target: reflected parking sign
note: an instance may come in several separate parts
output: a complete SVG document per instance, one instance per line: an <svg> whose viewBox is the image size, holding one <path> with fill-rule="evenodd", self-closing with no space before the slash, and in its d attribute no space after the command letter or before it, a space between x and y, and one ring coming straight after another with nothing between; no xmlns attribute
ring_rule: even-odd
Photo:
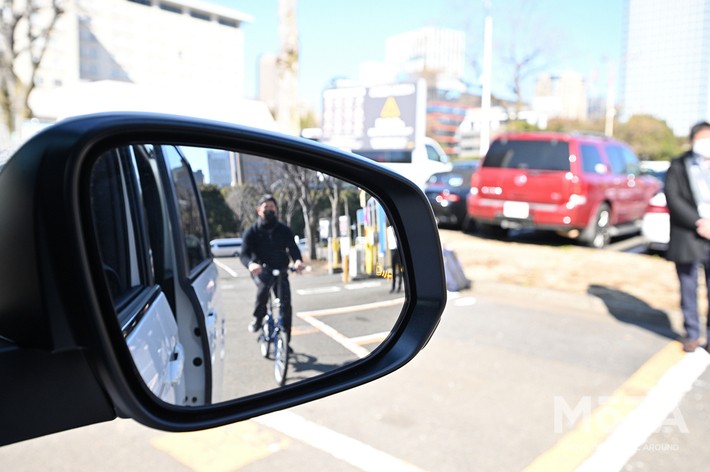
<svg viewBox="0 0 710 472"><path fill-rule="evenodd" d="M321 240L324 240L329 238L330 237L330 233L329 229L330 227L330 223L328 219L323 219L323 218L319 220L319 235Z"/></svg>

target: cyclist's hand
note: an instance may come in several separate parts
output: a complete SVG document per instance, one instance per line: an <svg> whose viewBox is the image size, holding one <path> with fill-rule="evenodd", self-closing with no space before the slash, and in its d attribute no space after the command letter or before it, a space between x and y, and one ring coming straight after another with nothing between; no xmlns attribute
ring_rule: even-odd
<svg viewBox="0 0 710 472"><path fill-rule="evenodd" d="M249 264L248 269L252 276L258 276L260 275L262 271L262 267L261 265L254 262L253 262Z"/></svg>
<svg viewBox="0 0 710 472"><path fill-rule="evenodd" d="M301 273L305 268L305 264L301 261L303 260L297 260L294 264L294 269L295 269L297 273Z"/></svg>

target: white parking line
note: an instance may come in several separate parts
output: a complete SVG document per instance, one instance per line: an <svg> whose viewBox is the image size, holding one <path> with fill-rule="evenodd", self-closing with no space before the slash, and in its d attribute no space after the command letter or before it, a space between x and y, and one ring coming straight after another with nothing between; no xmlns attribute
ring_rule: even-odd
<svg viewBox="0 0 710 472"><path fill-rule="evenodd" d="M476 299L473 297L462 297L454 300L453 303L456 306L462 307L465 306L471 306L476 304Z"/></svg>
<svg viewBox="0 0 710 472"><path fill-rule="evenodd" d="M317 424L288 411L282 411L265 415L251 420L264 426L279 432L296 440L327 453L361 470L368 472L386 471L391 472L421 472L422 469L361 442Z"/></svg>
<svg viewBox="0 0 710 472"><path fill-rule="evenodd" d="M297 316L309 316L316 317L321 316L343 314L369 310L393 306L403 306L406 300L403 296L400 298L365 304L325 309L300 312Z"/></svg>
<svg viewBox="0 0 710 472"><path fill-rule="evenodd" d="M300 289L296 290L296 294L304 296L325 294L336 293L342 291L341 287L331 286L326 287L319 287L307 289Z"/></svg>
<svg viewBox="0 0 710 472"><path fill-rule="evenodd" d="M350 290L358 290L363 289L381 287L382 283L378 281L370 281L368 282L364 282L352 283L345 285L345 289Z"/></svg>
<svg viewBox="0 0 710 472"><path fill-rule="evenodd" d="M343 289L352 291L353 290L358 290L381 287L382 283L377 281L369 281L365 282L351 283L346 285L319 287L307 289L300 289L296 291L297 294L302 295L315 295L335 293L342 291Z"/></svg>
<svg viewBox="0 0 710 472"><path fill-rule="evenodd" d="M214 262L218 267L222 269L226 272L231 276L235 278L238 277L238 273L223 263L217 260L214 260Z"/></svg>
<svg viewBox="0 0 710 472"><path fill-rule="evenodd" d="M354 354L359 358L364 358L371 352L357 344L333 328L312 316L302 313L297 313L297 316L329 337L341 345Z"/></svg>
<svg viewBox="0 0 710 472"><path fill-rule="evenodd" d="M593 455L582 464L575 472L581 472L605 470L621 470L651 435L663 425L667 417L673 413L686 393L691 390L694 383L710 364L710 354L703 349L698 349L693 353L687 355L664 375L643 401L603 443L599 445ZM676 427L685 426L682 417L676 417Z"/></svg>

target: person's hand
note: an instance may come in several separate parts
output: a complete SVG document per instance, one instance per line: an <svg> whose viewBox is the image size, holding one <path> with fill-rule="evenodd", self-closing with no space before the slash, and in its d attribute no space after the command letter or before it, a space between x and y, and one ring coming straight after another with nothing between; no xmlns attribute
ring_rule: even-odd
<svg viewBox="0 0 710 472"><path fill-rule="evenodd" d="M700 218L696 223L696 230L698 234L702 237L706 239L710 239L710 218Z"/></svg>
<svg viewBox="0 0 710 472"><path fill-rule="evenodd" d="M294 269L295 269L297 273L300 273L305 269L305 265L302 260L296 260L294 264Z"/></svg>
<svg viewBox="0 0 710 472"><path fill-rule="evenodd" d="M262 272L262 266L257 263L253 262L249 264L248 269L252 276L259 276Z"/></svg>

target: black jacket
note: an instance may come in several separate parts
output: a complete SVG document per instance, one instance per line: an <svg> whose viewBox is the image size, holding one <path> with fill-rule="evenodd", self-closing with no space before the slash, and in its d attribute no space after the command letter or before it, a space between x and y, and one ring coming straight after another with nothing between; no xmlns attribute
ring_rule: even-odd
<svg viewBox="0 0 710 472"><path fill-rule="evenodd" d="M252 262L267 265L272 268L282 270L288 266L290 257L294 261L302 259L301 253L295 242L294 235L288 226L278 221L271 225L266 225L262 221L258 221L244 232L240 259L246 268Z"/></svg>
<svg viewBox="0 0 710 472"><path fill-rule="evenodd" d="M669 247L666 256L668 260L680 263L688 263L707 259L707 247L708 241L697 234L696 227L696 222L700 217L697 208L697 204L691 190L687 168L694 156L691 151L673 159L666 175L664 190L670 215L671 226Z"/></svg>

